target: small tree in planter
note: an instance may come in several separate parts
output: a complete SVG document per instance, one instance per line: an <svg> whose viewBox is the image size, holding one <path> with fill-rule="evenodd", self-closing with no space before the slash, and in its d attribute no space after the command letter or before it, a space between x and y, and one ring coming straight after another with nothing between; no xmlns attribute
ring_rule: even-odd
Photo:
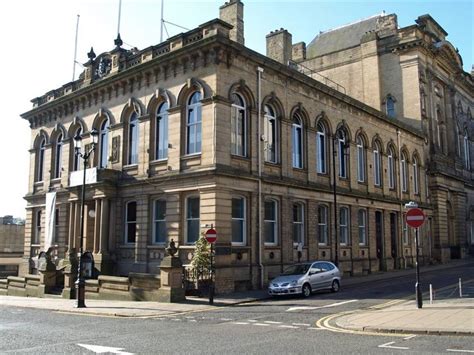
<svg viewBox="0 0 474 355"><path fill-rule="evenodd" d="M191 269L196 278L196 288L201 291L208 286L209 281L210 269L210 246L205 237L203 233L196 242L195 247L194 255L191 264Z"/></svg>

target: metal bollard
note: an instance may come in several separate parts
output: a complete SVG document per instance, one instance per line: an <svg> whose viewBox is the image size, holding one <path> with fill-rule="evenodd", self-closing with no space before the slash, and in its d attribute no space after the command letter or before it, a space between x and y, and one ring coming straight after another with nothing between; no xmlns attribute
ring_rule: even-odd
<svg viewBox="0 0 474 355"><path fill-rule="evenodd" d="M430 304L433 304L433 293L432 284L429 284L430 301Z"/></svg>
<svg viewBox="0 0 474 355"><path fill-rule="evenodd" d="M459 280L459 294L460 298L464 297L462 295L462 282L460 277Z"/></svg>

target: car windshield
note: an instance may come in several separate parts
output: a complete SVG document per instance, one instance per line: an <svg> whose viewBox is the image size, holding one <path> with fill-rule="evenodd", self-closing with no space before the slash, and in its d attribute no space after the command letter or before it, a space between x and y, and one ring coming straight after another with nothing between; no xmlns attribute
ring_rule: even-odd
<svg viewBox="0 0 474 355"><path fill-rule="evenodd" d="M287 267L284 271L282 275L298 275L305 274L308 270L310 268L311 264L297 264L299 265L294 265Z"/></svg>

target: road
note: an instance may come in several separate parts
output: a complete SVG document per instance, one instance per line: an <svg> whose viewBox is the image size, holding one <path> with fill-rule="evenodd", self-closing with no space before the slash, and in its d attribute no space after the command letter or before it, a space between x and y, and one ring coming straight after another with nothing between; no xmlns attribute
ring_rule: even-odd
<svg viewBox="0 0 474 355"><path fill-rule="evenodd" d="M296 297L267 300L220 308L211 311L190 313L167 317L144 319L82 316L41 310L0 306L0 353L87 353L180 354L270 354L361 353L378 354L403 352L408 353L465 353L474 352L473 337L465 336L403 335L359 334L352 332L336 332L315 326L317 321L326 316L348 311L382 306L414 295L414 275L406 277L362 283L356 286L343 287L339 293L319 292L306 299ZM455 284L460 276L463 280L474 279L474 265L422 273L423 289L427 291L429 282L437 289Z"/></svg>

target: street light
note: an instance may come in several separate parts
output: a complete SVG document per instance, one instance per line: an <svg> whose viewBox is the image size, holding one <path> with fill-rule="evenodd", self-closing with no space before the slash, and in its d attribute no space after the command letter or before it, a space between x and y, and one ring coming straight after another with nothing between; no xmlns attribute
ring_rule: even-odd
<svg viewBox="0 0 474 355"><path fill-rule="evenodd" d="M334 233L335 253L334 264L338 267L339 258L338 243L338 231L337 208L337 203L336 180L336 157L337 153L336 146L338 141L339 143L339 138L336 133L333 137L333 156L332 160L333 176L333 194L334 214L333 212L334 218ZM345 150L349 147L348 143L344 139L344 143L339 145L344 149L340 153L343 159L345 158Z"/></svg>
<svg viewBox="0 0 474 355"><path fill-rule="evenodd" d="M74 142L75 154L79 157L83 159L83 178L81 198L81 216L80 221L81 225L80 240L79 260L78 271L78 277L76 281L77 304L77 308L85 308L85 282L83 274L83 267L82 263L83 251L84 225L85 194L86 171L88 160L91 154L95 149L95 147L98 142L98 134L97 130L93 129L90 133L92 139L92 143L91 148L87 151L83 152L82 143L82 136L78 133L74 138Z"/></svg>

